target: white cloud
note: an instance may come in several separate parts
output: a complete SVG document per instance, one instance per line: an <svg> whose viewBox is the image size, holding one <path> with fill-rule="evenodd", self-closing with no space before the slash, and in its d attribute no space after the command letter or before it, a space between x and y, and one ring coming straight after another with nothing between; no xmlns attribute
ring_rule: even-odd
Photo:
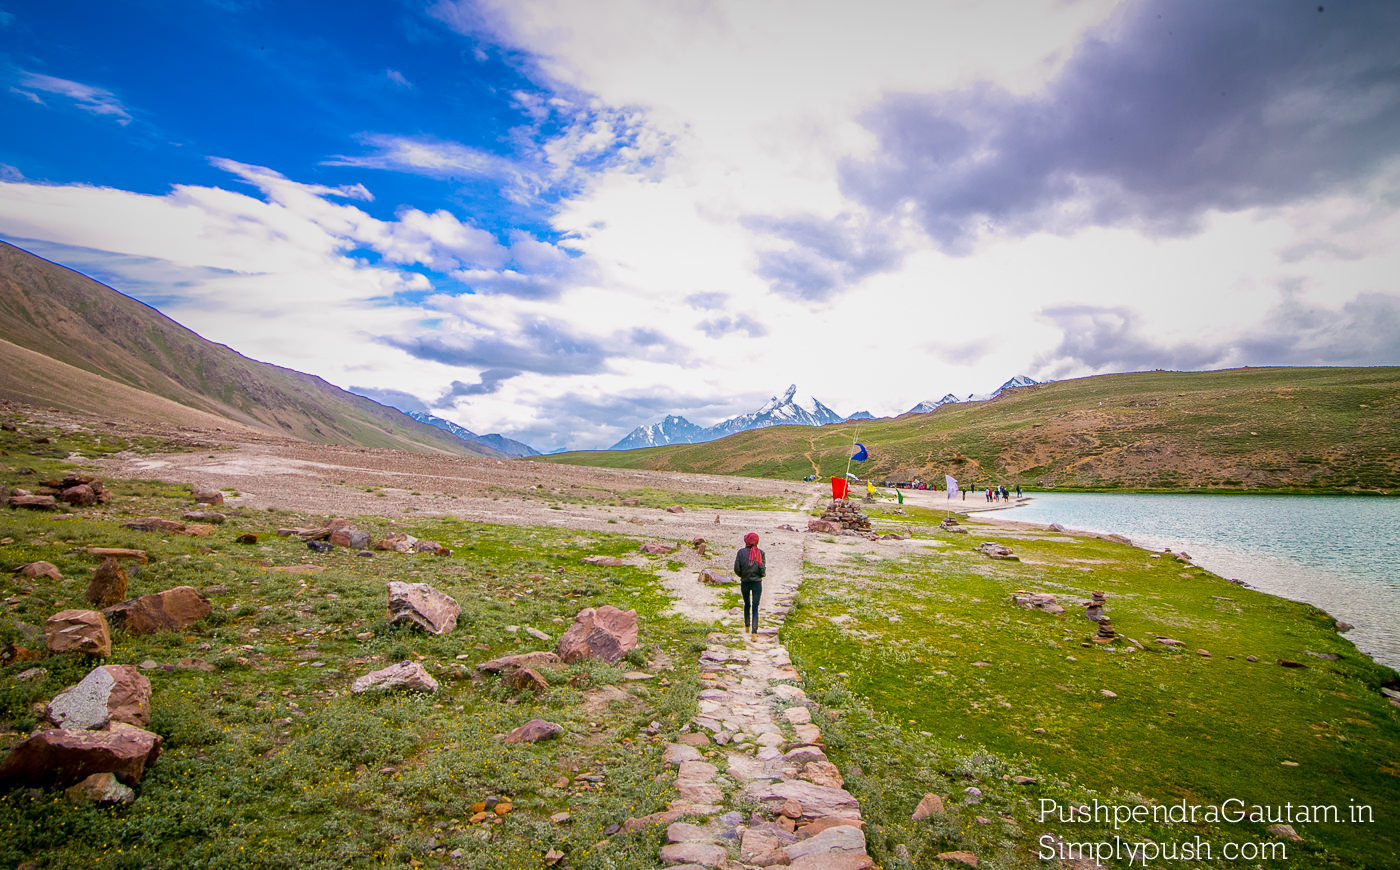
<svg viewBox="0 0 1400 870"><path fill-rule="evenodd" d="M114 117L120 125L130 124L132 117L127 109L113 93L104 89L69 80L32 72L23 72L20 76L18 87L10 90L43 105L42 101L33 91L65 97L74 102L79 108L92 114Z"/></svg>

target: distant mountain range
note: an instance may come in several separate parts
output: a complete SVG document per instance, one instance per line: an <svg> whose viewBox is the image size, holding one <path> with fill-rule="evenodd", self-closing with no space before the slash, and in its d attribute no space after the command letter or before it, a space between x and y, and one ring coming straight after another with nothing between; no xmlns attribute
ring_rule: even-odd
<svg viewBox="0 0 1400 870"><path fill-rule="evenodd" d="M434 415L408 410L407 415L416 420L441 429L466 442L485 446L514 458L521 458L542 455L539 451L529 445L498 434L479 435L453 422Z"/></svg>
<svg viewBox="0 0 1400 870"><path fill-rule="evenodd" d="M245 428L322 443L450 454L505 455L486 444L465 441L372 400L340 389L318 377L250 359L223 345L208 341L153 308L71 270L0 241L0 399L128 419L206 427Z"/></svg>
<svg viewBox="0 0 1400 870"><path fill-rule="evenodd" d="M784 425L821 426L855 420L874 419L867 410L843 417L812 396L797 396L796 384L790 386L781 396L774 396L758 410L731 418L709 427L701 427L678 415L669 415L656 424L638 427L610 448L610 450L630 450L674 444L693 444L711 441L744 431Z"/></svg>
<svg viewBox="0 0 1400 870"><path fill-rule="evenodd" d="M974 402L990 400L1008 390L1017 388L1037 385L1041 383L1023 375L1019 375L1010 379L990 394L971 394L962 399L951 393L935 401L922 401L904 413L919 414L931 412L945 405L963 402Z"/></svg>

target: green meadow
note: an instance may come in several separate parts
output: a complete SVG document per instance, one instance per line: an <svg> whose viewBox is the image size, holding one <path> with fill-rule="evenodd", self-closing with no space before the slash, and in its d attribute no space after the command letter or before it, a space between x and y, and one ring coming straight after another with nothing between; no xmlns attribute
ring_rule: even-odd
<svg viewBox="0 0 1400 870"><path fill-rule="evenodd" d="M783 630L783 639L807 680L807 690L829 710L820 723L833 756L871 824L872 855L885 867L901 867L901 844L916 867L932 866L934 854L952 849L971 849L995 867L1037 866L1045 836L1077 841L1206 842L1211 857L1190 867L1256 866L1223 858L1227 848L1259 858L1262 849L1286 848L1287 862L1263 860L1263 867L1400 867L1400 762L1400 713L1378 690L1397 676L1356 651L1322 611L1241 587L1176 559L1100 539L1000 529L965 520L971 534L955 536L917 519L907 525L940 546L937 554L888 559L875 544L853 548L842 565L808 565L801 595ZM1095 824L1058 809L1041 821L1042 808L1111 807L1105 812L1150 819L1153 806L1225 807L1218 822ZM1261 806L1268 817L1290 812L1287 804L1314 809L1291 814L1303 843L1281 842L1267 831L1270 821L1235 820L1235 808ZM1080 605L1102 590L1118 641L1091 643L1097 628ZM1060 615L1024 609L1011 601L1018 590L1055 594L1066 610ZM930 792L945 798L950 813L934 821L910 822L911 810ZM983 540L1010 545L1020 561L993 560L974 551ZM981 803L964 804L967 788L982 789Z"/></svg>
<svg viewBox="0 0 1400 870"><path fill-rule="evenodd" d="M579 562L587 554L634 554L637 541L621 536L461 523L445 519L400 524L365 516L356 524L376 534L400 530L451 547L451 556L311 552L300 540L276 537L277 527L315 524L324 518L232 508L209 537L160 536L120 528L123 520L154 515L177 519L191 504L188 490L170 484L114 481L111 504L63 515L0 510L0 645L43 650L42 621L57 610L79 605L96 560L86 546L136 547L149 553L149 564L128 566L132 596L186 584L207 592L215 611L185 633L115 638L110 664L154 663L151 729L164 737L163 753L136 788L137 801L114 809L70 805L59 790L12 790L0 796L0 866L86 866L119 868L441 866L480 868L539 868L547 849L561 850L574 868L650 868L661 842L661 830L614 835L609 827L664 808L676 796L661 756L663 739L693 715L699 685L695 662L708 628L664 613L670 601L650 569L593 567ZM543 671L551 690L540 696L512 691L473 665L503 655L554 647L525 633L528 626L558 639L580 608L605 604L638 609L641 646L615 667L592 661ZM34 707L83 677L98 661L53 656L0 664L0 729L6 746L39 725ZM438 637L387 623L385 583L392 580L428 583L456 598L463 610L456 631ZM59 457L91 448L58 434L43 446L6 432L0 483L27 487L60 471ZM432 695L350 695L351 681L403 659L421 662L441 684ZM538 745L506 746L498 736L537 716L565 726L565 737ZM512 810L499 821L471 823L471 804L491 798L510 799ZM28 580L10 571L37 559L54 563L64 578ZM22 683L15 676L37 666L48 674ZM313 565L316 573L296 574L271 569ZM653 674L652 681L623 680L634 669ZM257 545L235 544L237 535L257 533Z"/></svg>

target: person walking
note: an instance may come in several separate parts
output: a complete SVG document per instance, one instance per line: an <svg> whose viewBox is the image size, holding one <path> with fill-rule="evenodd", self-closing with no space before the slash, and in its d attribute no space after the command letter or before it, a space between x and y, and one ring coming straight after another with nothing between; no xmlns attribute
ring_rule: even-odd
<svg viewBox="0 0 1400 870"><path fill-rule="evenodd" d="M758 547L758 533L750 532L743 538L745 546L737 551L734 564L734 572L740 578L743 603L745 632L757 637L758 611L762 588L762 581L766 573L764 552Z"/></svg>

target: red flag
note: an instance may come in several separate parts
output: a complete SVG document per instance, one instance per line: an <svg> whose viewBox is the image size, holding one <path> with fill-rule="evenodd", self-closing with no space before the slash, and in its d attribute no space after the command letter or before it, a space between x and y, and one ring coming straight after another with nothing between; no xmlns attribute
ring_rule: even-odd
<svg viewBox="0 0 1400 870"><path fill-rule="evenodd" d="M845 479L837 477L832 477L831 480L833 499L843 499L847 497L848 489L848 483Z"/></svg>

